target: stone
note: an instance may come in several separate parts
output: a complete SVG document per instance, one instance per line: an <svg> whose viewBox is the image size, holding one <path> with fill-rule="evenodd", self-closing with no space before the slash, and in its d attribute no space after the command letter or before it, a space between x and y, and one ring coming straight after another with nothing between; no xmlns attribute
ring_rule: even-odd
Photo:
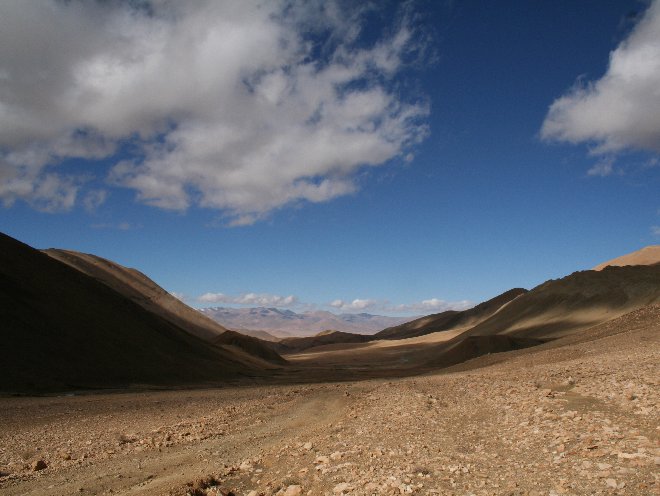
<svg viewBox="0 0 660 496"><path fill-rule="evenodd" d="M299 485L289 485L286 489L283 494L283 496L300 496L302 493L302 487Z"/></svg>
<svg viewBox="0 0 660 496"><path fill-rule="evenodd" d="M312 449L313 448L313 444L310 442L306 442L305 444L304 442L303 448L308 451Z"/></svg>
<svg viewBox="0 0 660 496"><path fill-rule="evenodd" d="M617 489L617 484L616 480L612 479L613 478L609 478L605 480L605 483L608 488Z"/></svg>
<svg viewBox="0 0 660 496"><path fill-rule="evenodd" d="M341 494L349 490L350 490L351 487L348 483L345 482L338 484L333 488L333 493L336 494Z"/></svg>
<svg viewBox="0 0 660 496"><path fill-rule="evenodd" d="M48 466L45 461L40 459L36 461L31 464L31 469L34 471L39 471L47 468Z"/></svg>

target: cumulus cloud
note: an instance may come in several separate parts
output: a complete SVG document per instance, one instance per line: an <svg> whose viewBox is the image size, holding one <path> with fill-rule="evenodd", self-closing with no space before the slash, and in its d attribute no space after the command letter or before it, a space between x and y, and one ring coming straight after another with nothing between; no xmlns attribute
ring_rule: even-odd
<svg viewBox="0 0 660 496"><path fill-rule="evenodd" d="M83 199L83 205L85 209L89 212L93 212L99 207L107 200L108 196L108 192L105 190L92 190L87 193Z"/></svg>
<svg viewBox="0 0 660 496"><path fill-rule="evenodd" d="M338 299L331 302L330 306L338 310L347 312L354 311L363 311L367 310L388 313L436 313L448 310L463 310L472 307L472 303L466 300L454 302L450 302L435 298L431 298L423 301L406 304L393 304L387 301L382 301L371 299L356 299L349 301Z"/></svg>
<svg viewBox="0 0 660 496"><path fill-rule="evenodd" d="M332 307L342 311L363 311L367 309L373 308L379 303L375 300L369 299L355 299L351 301L346 301L338 299L331 302L330 305Z"/></svg>
<svg viewBox="0 0 660 496"><path fill-rule="evenodd" d="M67 158L81 158L93 161L113 157L123 144L132 154L113 166L107 179L111 185L135 189L137 200L163 209L184 210L192 205L220 210L235 225L250 224L277 208L300 201L321 202L357 191L354 175L360 167L380 165L396 157L408 157L409 149L427 136L428 103L420 99L403 99L395 84L406 60L421 47L404 14L386 34L368 44L362 35L360 8L333 2L274 1L122 2L27 2L11 0L0 3L0 160L0 199L6 207L21 198L46 211L71 208L81 185L63 175Z"/></svg>
<svg viewBox="0 0 660 496"><path fill-rule="evenodd" d="M586 142L592 145L592 153L599 154L616 152L626 149L640 149L660 153L660 0L656 0L650 5L642 18L628 37L610 54L609 65L605 75L597 81L586 83L578 81L573 89L553 102L542 126L541 137L547 140L554 140L576 143Z"/></svg>
<svg viewBox="0 0 660 496"><path fill-rule="evenodd" d="M391 307L391 310L399 312L432 313L438 313L449 310L464 310L472 307L474 304L469 301L465 300L454 302L450 302L445 300L434 298L429 299L407 304L402 304Z"/></svg>
<svg viewBox="0 0 660 496"><path fill-rule="evenodd" d="M138 224L134 224L126 221L122 221L117 223L95 223L90 226L94 229L110 229L114 230L127 231L131 230L140 229L142 226Z"/></svg>
<svg viewBox="0 0 660 496"><path fill-rule="evenodd" d="M298 298L292 295L284 296L269 294L246 293L236 296L227 295L222 293L214 293L208 292L198 297L198 301L203 303L228 304L232 304L252 306L265 306L270 307L287 306L291 306L298 303Z"/></svg>
<svg viewBox="0 0 660 496"><path fill-rule="evenodd" d="M587 175L591 176L595 176L604 177L611 175L615 172L614 169L614 157L608 157L598 161L587 171Z"/></svg>

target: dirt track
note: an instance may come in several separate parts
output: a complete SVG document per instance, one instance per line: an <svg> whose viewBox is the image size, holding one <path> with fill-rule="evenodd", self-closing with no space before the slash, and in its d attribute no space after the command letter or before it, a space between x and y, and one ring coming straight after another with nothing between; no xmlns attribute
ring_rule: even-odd
<svg viewBox="0 0 660 496"><path fill-rule="evenodd" d="M254 494L450 494L463 495L660 494L659 410L660 406L660 308L639 311L625 321L598 327L593 334L598 340L557 347L549 346L505 356L491 355L478 362L488 367L410 378L326 384L276 386L46 398L5 398L0 400L0 471L10 474L0 478L0 495L140 494L149 495L194 493L189 484L210 473L219 482L197 494L223 494L220 489L240 495ZM29 465L41 458L49 467L35 472Z"/></svg>

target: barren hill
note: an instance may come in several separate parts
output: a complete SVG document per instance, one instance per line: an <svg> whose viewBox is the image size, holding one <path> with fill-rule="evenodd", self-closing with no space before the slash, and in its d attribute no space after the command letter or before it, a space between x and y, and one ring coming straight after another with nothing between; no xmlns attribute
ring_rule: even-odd
<svg viewBox="0 0 660 496"><path fill-rule="evenodd" d="M374 336L365 335L338 331L323 331L312 337L285 338L274 344L274 348L281 353L290 353L304 350L320 346L336 344L351 344L368 342L374 339Z"/></svg>
<svg viewBox="0 0 660 496"><path fill-rule="evenodd" d="M207 343L162 316L147 310L131 299L84 273L5 235L0 233L0 320L2 324L2 345L0 349L0 390L7 391L118 387L139 384L170 385L211 382L215 383L241 377L267 374L272 365L262 359L231 349Z"/></svg>
<svg viewBox="0 0 660 496"><path fill-rule="evenodd" d="M493 316L477 325L469 331L469 335L481 335L504 334L535 338L554 338L570 334L614 318L647 305L660 303L660 264L616 267L612 266L600 271L581 271L557 280L550 280L517 298Z"/></svg>
<svg viewBox="0 0 660 496"><path fill-rule="evenodd" d="M559 337L579 335L587 329L648 305L660 303L660 264L649 266L610 267L605 270L578 272L561 279L548 281L530 291L515 289L464 312L446 312L420 319L400 328L389 329L377 334L369 342L361 343L336 342L283 352L291 363L304 367L319 366L351 369L356 375L398 370L401 374L447 367L484 355L536 346ZM384 334L388 337L379 339Z"/></svg>
<svg viewBox="0 0 660 496"><path fill-rule="evenodd" d="M650 245L639 250L613 259L597 265L593 270L599 271L608 266L646 265L651 265L660 263L660 245Z"/></svg>
<svg viewBox="0 0 660 496"><path fill-rule="evenodd" d="M111 288L150 312L154 313L173 323L192 335L213 343L233 346L255 356L277 364L282 364L286 361L259 339L230 331L215 321L183 303L142 273L134 269L125 267L112 261L93 255L68 250L48 249L44 253L86 274Z"/></svg>
<svg viewBox="0 0 660 496"><path fill-rule="evenodd" d="M97 256L68 250L54 249L48 249L42 251L55 259L67 264L76 269L105 284L148 310L160 313L164 316L190 333L206 340L211 340L227 330L227 329L198 311L189 307L183 303L142 273L136 270Z"/></svg>
<svg viewBox="0 0 660 496"><path fill-rule="evenodd" d="M473 326L486 319L496 312L504 305L528 291L519 287L507 291L485 302L481 303L470 309L463 311L448 311L423 317L397 326L385 329L375 334L376 339L402 339L426 335L435 332L443 331L455 328Z"/></svg>

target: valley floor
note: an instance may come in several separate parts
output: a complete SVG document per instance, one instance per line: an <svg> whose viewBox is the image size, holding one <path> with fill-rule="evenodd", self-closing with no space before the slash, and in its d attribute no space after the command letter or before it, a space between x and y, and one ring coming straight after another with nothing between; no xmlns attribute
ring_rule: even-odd
<svg viewBox="0 0 660 496"><path fill-rule="evenodd" d="M660 307L638 310L624 321L614 321L594 329L591 341L580 340L561 346L551 344L514 353L488 356L464 366L423 376L336 383L234 387L215 389L32 398L0 398L0 495L71 495L112 494L135 495L235 494L239 495L356 494L525 495L660 494ZM40 459L48 467L38 470Z"/></svg>

